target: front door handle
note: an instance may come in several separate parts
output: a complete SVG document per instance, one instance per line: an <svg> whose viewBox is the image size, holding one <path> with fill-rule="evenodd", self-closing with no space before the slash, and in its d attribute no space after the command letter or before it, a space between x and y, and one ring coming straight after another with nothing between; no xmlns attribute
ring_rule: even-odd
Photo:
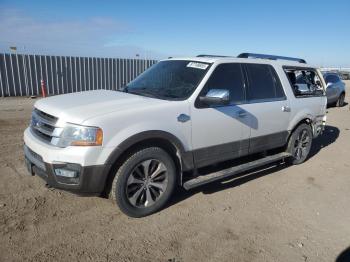
<svg viewBox="0 0 350 262"><path fill-rule="evenodd" d="M291 112L291 108L288 106L282 106L282 111L285 112Z"/></svg>
<svg viewBox="0 0 350 262"><path fill-rule="evenodd" d="M241 109L238 113L238 117L242 118L246 117L247 113L246 111L242 110Z"/></svg>

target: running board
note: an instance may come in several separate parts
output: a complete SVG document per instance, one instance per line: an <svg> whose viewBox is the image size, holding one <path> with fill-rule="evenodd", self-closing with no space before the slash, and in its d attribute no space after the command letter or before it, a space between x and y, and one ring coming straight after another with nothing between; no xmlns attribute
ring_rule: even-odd
<svg viewBox="0 0 350 262"><path fill-rule="evenodd" d="M284 152L273 155L267 156L263 158L246 163L236 166L225 169L205 175L199 176L195 178L189 180L184 183L183 187L187 190L213 182L219 180L230 177L237 174L262 166L278 161L291 156L291 154Z"/></svg>

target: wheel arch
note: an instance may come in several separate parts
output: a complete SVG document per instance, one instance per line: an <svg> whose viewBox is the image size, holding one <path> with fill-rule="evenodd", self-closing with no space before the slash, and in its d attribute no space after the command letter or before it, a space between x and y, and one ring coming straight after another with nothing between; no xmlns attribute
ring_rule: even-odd
<svg viewBox="0 0 350 262"><path fill-rule="evenodd" d="M293 133L298 127L299 126L302 124L306 124L310 125L311 129L312 127L312 121L311 117L307 116L304 117L297 120L299 121L295 121L289 130L291 131L289 131L288 140L287 140L288 142L290 138Z"/></svg>
<svg viewBox="0 0 350 262"><path fill-rule="evenodd" d="M306 123L311 125L315 118L315 113L313 113L310 109L304 108L295 114L290 120L288 128L288 130L291 134L301 123Z"/></svg>
<svg viewBox="0 0 350 262"><path fill-rule="evenodd" d="M178 138L172 134L164 131L156 130L147 131L136 134L130 137L124 141L111 153L106 162L106 164L110 166L107 177L105 183L104 195L109 192L115 173L122 163L126 160L127 156L140 149L143 148L155 146L159 147L166 151L173 159L177 169L177 173L179 174L179 178L178 182L182 185L182 171L190 170L194 168L193 156L191 152L186 152L184 146Z"/></svg>
<svg viewBox="0 0 350 262"><path fill-rule="evenodd" d="M294 127L292 128L291 132L292 132L299 126L304 123L310 125L312 124L312 122L311 118L307 117L304 118L300 120L300 121L296 123Z"/></svg>

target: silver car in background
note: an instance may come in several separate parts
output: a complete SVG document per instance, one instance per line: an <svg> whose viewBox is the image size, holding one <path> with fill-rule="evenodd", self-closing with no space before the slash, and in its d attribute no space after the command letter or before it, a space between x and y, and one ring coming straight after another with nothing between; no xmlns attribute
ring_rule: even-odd
<svg viewBox="0 0 350 262"><path fill-rule="evenodd" d="M340 107L344 106L345 96L345 83L343 82L338 74L334 72L324 72L323 75L325 81L327 85L326 91L327 99L327 105L337 105L335 106Z"/></svg>

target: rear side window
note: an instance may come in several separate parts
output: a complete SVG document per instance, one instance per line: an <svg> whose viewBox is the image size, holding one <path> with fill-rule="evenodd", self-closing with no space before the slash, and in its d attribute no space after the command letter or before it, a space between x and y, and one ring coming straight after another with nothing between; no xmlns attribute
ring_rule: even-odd
<svg viewBox="0 0 350 262"><path fill-rule="evenodd" d="M246 66L248 77L248 84L249 82L248 91L248 100L253 101L264 101L273 99L285 99L285 95L279 79L275 71L272 66L268 65L260 64L246 64Z"/></svg>
<svg viewBox="0 0 350 262"><path fill-rule="evenodd" d="M245 101L245 97L244 82L241 65L237 63L228 63L224 64L221 64L217 66L204 87L200 95L204 96L212 89L225 89L229 91L231 104L240 104Z"/></svg>
<svg viewBox="0 0 350 262"><path fill-rule="evenodd" d="M295 96L298 97L313 96L317 96L324 95L324 91L322 85L322 83L318 74L315 69L299 68L285 68L284 69L288 78Z"/></svg>

